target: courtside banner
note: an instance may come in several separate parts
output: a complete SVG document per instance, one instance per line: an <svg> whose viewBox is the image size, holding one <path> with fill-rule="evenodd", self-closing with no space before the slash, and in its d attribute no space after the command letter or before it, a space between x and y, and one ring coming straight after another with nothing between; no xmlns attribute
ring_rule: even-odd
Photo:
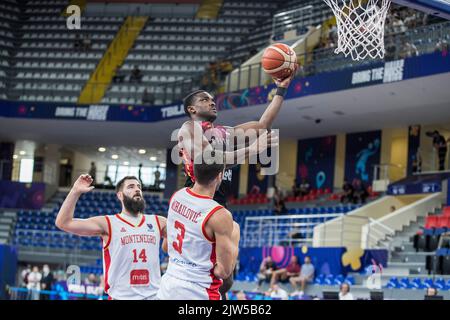
<svg viewBox="0 0 450 320"><path fill-rule="evenodd" d="M416 57L385 62L381 61L339 71L325 72L312 76L294 79L289 87L286 99L300 98L306 96L380 84L383 84L448 72L450 72L450 55L442 52L429 53ZM155 122L184 117L184 109L181 101L162 106L147 106L123 104L104 104L78 105L74 103L22 102L0 100L0 117L40 119L99 121L144 122ZM268 103L275 93L276 88L274 84L251 88L231 93L220 94L215 97L218 109L223 110L233 109Z"/></svg>

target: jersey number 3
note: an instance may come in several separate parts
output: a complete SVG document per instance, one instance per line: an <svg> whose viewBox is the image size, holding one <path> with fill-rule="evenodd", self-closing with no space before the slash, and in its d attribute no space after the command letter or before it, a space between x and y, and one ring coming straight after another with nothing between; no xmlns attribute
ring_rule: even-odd
<svg viewBox="0 0 450 320"><path fill-rule="evenodd" d="M177 241L174 241L172 244L174 249L180 254L182 254L182 247L185 234L185 227L181 222L177 221L175 221L175 228L179 231L177 235Z"/></svg>

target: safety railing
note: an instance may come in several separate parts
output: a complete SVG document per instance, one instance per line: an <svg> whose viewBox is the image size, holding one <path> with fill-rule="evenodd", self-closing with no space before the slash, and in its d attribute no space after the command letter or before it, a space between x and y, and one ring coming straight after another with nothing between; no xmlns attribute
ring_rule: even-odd
<svg viewBox="0 0 450 320"><path fill-rule="evenodd" d="M246 217L244 227L243 241L242 242L243 247L255 247L281 245L290 245L312 244L313 227L322 222L341 216L343 214L312 214L302 215L298 215L274 216L250 217Z"/></svg>
<svg viewBox="0 0 450 320"><path fill-rule="evenodd" d="M6 292L10 300L108 300L108 296L101 294L97 295L93 294L77 293L72 293L62 290L43 290L31 289L20 287L7 287Z"/></svg>

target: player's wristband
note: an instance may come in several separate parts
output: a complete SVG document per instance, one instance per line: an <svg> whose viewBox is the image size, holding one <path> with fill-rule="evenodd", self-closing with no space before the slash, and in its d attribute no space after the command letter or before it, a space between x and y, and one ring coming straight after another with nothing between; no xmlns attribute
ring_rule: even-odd
<svg viewBox="0 0 450 320"><path fill-rule="evenodd" d="M285 96L287 92L287 88L281 87L277 87L277 91L276 91L275 95L279 95L280 96L285 97Z"/></svg>

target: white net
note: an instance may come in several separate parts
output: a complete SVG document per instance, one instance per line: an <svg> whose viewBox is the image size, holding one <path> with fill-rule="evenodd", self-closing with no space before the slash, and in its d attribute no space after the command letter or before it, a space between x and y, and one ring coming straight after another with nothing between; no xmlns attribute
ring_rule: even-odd
<svg viewBox="0 0 450 320"><path fill-rule="evenodd" d="M336 18L338 37L338 43L335 53L342 53L346 56L350 55L353 60L362 60L369 56L374 59L384 57L384 29L386 17L390 4L390 0L324 0L327 5L330 6Z"/></svg>

